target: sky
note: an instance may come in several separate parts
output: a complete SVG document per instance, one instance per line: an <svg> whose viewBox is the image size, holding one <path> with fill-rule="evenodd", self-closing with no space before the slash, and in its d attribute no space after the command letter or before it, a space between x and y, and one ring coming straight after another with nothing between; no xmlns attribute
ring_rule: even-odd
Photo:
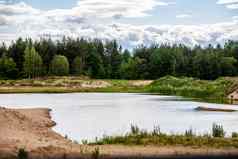
<svg viewBox="0 0 238 159"><path fill-rule="evenodd" d="M183 44L190 46L200 45L205 46L209 44L215 45L219 43L223 45L228 40L238 40L238 0L147 0L0 0L0 41L8 44L19 37L30 37L36 40L43 38L59 39L63 36L69 36L75 38L79 37L91 39L96 38L104 40L116 40L122 45L127 48L133 48L141 44L148 45L156 43Z"/></svg>

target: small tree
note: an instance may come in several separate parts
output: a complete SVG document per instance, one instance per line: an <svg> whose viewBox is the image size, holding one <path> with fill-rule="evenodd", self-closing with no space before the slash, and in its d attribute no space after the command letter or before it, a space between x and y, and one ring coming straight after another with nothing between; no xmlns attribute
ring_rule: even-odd
<svg viewBox="0 0 238 159"><path fill-rule="evenodd" d="M23 65L24 69L23 69L25 74L28 78L32 78L39 77L42 73L42 66L43 64L41 56L36 51L34 47L27 47L24 52L24 63Z"/></svg>
<svg viewBox="0 0 238 159"><path fill-rule="evenodd" d="M83 73L82 68L82 64L81 59L78 55L74 60L73 63L73 67L72 65L73 69L72 67L73 71L73 74L76 75L81 75Z"/></svg>
<svg viewBox="0 0 238 159"><path fill-rule="evenodd" d="M50 69L50 73L51 75L60 76L64 76L69 74L69 63L66 57L61 55L58 55L54 56L54 57L51 63Z"/></svg>
<svg viewBox="0 0 238 159"><path fill-rule="evenodd" d="M0 78L5 78L10 79L8 78L12 79L17 77L17 71L16 64L12 58L9 58L5 55L7 54L3 54L0 60Z"/></svg>

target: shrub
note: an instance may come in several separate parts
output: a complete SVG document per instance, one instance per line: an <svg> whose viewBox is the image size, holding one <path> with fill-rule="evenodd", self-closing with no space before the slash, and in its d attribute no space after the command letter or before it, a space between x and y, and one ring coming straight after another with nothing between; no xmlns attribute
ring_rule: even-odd
<svg viewBox="0 0 238 159"><path fill-rule="evenodd" d="M152 133L153 136L157 136L161 134L160 126L155 126Z"/></svg>
<svg viewBox="0 0 238 159"><path fill-rule="evenodd" d="M99 159L100 155L100 151L98 147L97 148L96 147L92 153L92 159Z"/></svg>
<svg viewBox="0 0 238 159"><path fill-rule="evenodd" d="M131 134L133 135L137 135L141 132L140 131L139 127L135 125L131 125Z"/></svg>
<svg viewBox="0 0 238 159"><path fill-rule="evenodd" d="M225 132L222 125L218 125L214 123L213 125L212 132L212 136L215 137L220 137L220 138L225 136Z"/></svg>
<svg viewBox="0 0 238 159"><path fill-rule="evenodd" d="M238 133L237 132L233 132L232 134L232 138L238 138Z"/></svg>
<svg viewBox="0 0 238 159"><path fill-rule="evenodd" d="M82 144L85 145L89 144L88 143L88 140L82 140Z"/></svg>
<svg viewBox="0 0 238 159"><path fill-rule="evenodd" d="M231 86L232 82L226 79L221 78L214 81L199 80L194 78L190 78L184 77L178 78L170 76L166 76L156 80L151 84L145 88L148 92L152 92L164 94L169 95L174 95L181 96L198 98L203 99L223 100L229 94L227 91Z"/></svg>
<svg viewBox="0 0 238 159"><path fill-rule="evenodd" d="M185 132L185 136L188 137L192 137L196 135L194 134L192 129L187 130Z"/></svg>
<svg viewBox="0 0 238 159"><path fill-rule="evenodd" d="M17 157L17 159L28 159L28 152L24 150L26 149L22 148L20 149L19 149Z"/></svg>

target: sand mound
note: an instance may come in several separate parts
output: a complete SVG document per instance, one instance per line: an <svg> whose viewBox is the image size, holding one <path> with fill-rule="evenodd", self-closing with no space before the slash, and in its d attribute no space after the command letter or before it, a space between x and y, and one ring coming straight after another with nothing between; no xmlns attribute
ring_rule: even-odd
<svg viewBox="0 0 238 159"><path fill-rule="evenodd" d="M24 148L29 151L47 151L47 149L56 145L61 149L65 149L65 146L69 146L70 142L63 137L51 130L51 128L56 124L50 118L50 109L20 109L16 110L10 109L0 108L0 149L3 150L15 152L20 148Z"/></svg>

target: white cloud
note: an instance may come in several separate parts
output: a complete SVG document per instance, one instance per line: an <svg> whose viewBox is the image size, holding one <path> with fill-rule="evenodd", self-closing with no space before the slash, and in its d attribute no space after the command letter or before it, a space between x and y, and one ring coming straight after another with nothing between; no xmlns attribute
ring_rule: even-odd
<svg viewBox="0 0 238 159"><path fill-rule="evenodd" d="M151 10L157 6L166 6L170 4L168 3L156 0L80 0L77 5L73 10L74 14L86 16L92 16L104 18L117 17L139 17L148 16L147 12Z"/></svg>
<svg viewBox="0 0 238 159"><path fill-rule="evenodd" d="M238 9L238 0L218 0L217 3L218 4L224 5L227 7L225 8L232 9Z"/></svg>
<svg viewBox="0 0 238 159"><path fill-rule="evenodd" d="M232 4L225 6L229 9L238 9L238 3L236 4Z"/></svg>
<svg viewBox="0 0 238 159"><path fill-rule="evenodd" d="M176 18L182 19L185 18L189 18L193 17L189 14L178 14L180 15L176 15Z"/></svg>
<svg viewBox="0 0 238 159"><path fill-rule="evenodd" d="M0 3L0 15L12 15L27 14L39 14L40 12L39 10L35 9L23 2L18 3L9 5L2 3Z"/></svg>
<svg viewBox="0 0 238 159"><path fill-rule="evenodd" d="M0 32L0 41L8 42L17 38L18 37L31 37L38 40L41 37L50 37L58 39L64 36L70 36L74 38L80 37L89 38L98 38L104 40L117 40L125 47L132 48L140 44L148 45L154 43L182 43L186 45L193 46L199 44L205 46L210 43L215 44L219 43L224 44L224 42L231 39L238 40L238 23L237 18L233 18L234 20L228 23L224 23L205 25L162 25L158 26L138 25L134 25L118 23L104 23L103 18L112 18L120 14L120 17L135 17L146 16L148 15L147 11L152 10L155 6L162 5L168 5L170 4L155 0L124 0L118 1L100 0L81 0L76 7L69 9L58 9L45 11L36 9L24 3L20 3L7 6L3 4L0 5L0 27L3 26L15 27L16 31L10 31L6 33ZM184 18L187 16L179 16Z"/></svg>
<svg viewBox="0 0 238 159"><path fill-rule="evenodd" d="M6 25L10 23L10 19L6 18L6 16L0 15L0 26Z"/></svg>
<svg viewBox="0 0 238 159"><path fill-rule="evenodd" d="M234 16L231 18L235 21L238 21L238 16Z"/></svg>
<svg viewBox="0 0 238 159"><path fill-rule="evenodd" d="M218 0L217 3L218 4L225 4L238 3L238 0Z"/></svg>

